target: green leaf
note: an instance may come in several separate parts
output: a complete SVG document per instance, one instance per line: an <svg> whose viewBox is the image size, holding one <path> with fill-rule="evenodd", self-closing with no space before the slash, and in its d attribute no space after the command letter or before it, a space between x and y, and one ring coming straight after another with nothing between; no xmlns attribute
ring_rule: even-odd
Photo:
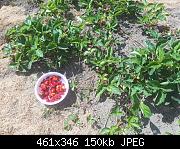
<svg viewBox="0 0 180 149"><path fill-rule="evenodd" d="M159 61L161 61L162 62L165 56L165 53L163 49L158 49L159 54L158 57Z"/></svg>
<svg viewBox="0 0 180 149"><path fill-rule="evenodd" d="M71 114L68 116L68 120L70 120L76 123L79 119L77 115L75 114Z"/></svg>
<svg viewBox="0 0 180 149"><path fill-rule="evenodd" d="M155 45L150 41L149 40L145 41L146 44L150 50L155 50L156 49Z"/></svg>
<svg viewBox="0 0 180 149"><path fill-rule="evenodd" d="M64 129L68 131L72 129L72 126L70 125L68 120L66 119L64 122Z"/></svg>
<svg viewBox="0 0 180 149"><path fill-rule="evenodd" d="M117 105L113 108L112 109L111 114L115 116L118 116L123 115L123 111L122 113L120 106Z"/></svg>
<svg viewBox="0 0 180 149"><path fill-rule="evenodd" d="M159 84L164 85L168 85L170 83L168 82L162 82Z"/></svg>
<svg viewBox="0 0 180 149"><path fill-rule="evenodd" d="M25 24L29 26L31 26L32 22L31 18L29 17L24 21L24 25Z"/></svg>
<svg viewBox="0 0 180 149"><path fill-rule="evenodd" d="M92 117L91 113L89 116L88 114L87 121L90 125L92 125L97 121Z"/></svg>
<svg viewBox="0 0 180 149"><path fill-rule="evenodd" d="M108 89L108 91L112 93L117 95L121 95L121 92L119 88L115 86L109 86Z"/></svg>
<svg viewBox="0 0 180 149"><path fill-rule="evenodd" d="M135 116L130 116L128 119L128 123L129 127L132 127L140 129L139 118Z"/></svg>
<svg viewBox="0 0 180 149"><path fill-rule="evenodd" d="M150 108L142 102L140 104L141 113L142 112L145 118L149 118L152 114Z"/></svg>
<svg viewBox="0 0 180 149"><path fill-rule="evenodd" d="M43 57L43 51L39 49L36 50L36 55L39 57Z"/></svg>
<svg viewBox="0 0 180 149"><path fill-rule="evenodd" d="M158 94L158 96L156 97L157 105L156 103L157 106L165 102L166 96L167 94L162 91L161 90Z"/></svg>
<svg viewBox="0 0 180 149"><path fill-rule="evenodd" d="M177 41L173 43L172 48L173 46L174 51L178 51L180 48L180 40L177 40Z"/></svg>
<svg viewBox="0 0 180 149"><path fill-rule="evenodd" d="M23 53L17 53L15 56L15 61L18 62L21 60L22 54Z"/></svg>
<svg viewBox="0 0 180 149"><path fill-rule="evenodd" d="M180 104L180 99L173 96L171 98L179 104Z"/></svg>
<svg viewBox="0 0 180 149"><path fill-rule="evenodd" d="M118 134L120 130L121 129L117 126L115 125L110 127L109 135L118 135Z"/></svg>
<svg viewBox="0 0 180 149"><path fill-rule="evenodd" d="M99 97L107 90L107 87L100 87L97 92L96 96Z"/></svg>
<svg viewBox="0 0 180 149"><path fill-rule="evenodd" d="M11 44L6 44L3 49L3 53L6 55L10 55L11 51L12 53L12 48Z"/></svg>
<svg viewBox="0 0 180 149"><path fill-rule="evenodd" d="M171 53L171 57L177 61L180 61L180 54L176 53L173 53L172 55Z"/></svg>
<svg viewBox="0 0 180 149"><path fill-rule="evenodd" d="M140 85L135 85L137 86L132 86L131 89L131 96L136 95L134 94L141 93L143 91L143 87Z"/></svg>
<svg viewBox="0 0 180 149"><path fill-rule="evenodd" d="M151 80L153 81L148 81L147 85L149 85L147 86L155 90L159 90L161 88L160 84L158 80Z"/></svg>
<svg viewBox="0 0 180 149"><path fill-rule="evenodd" d="M173 65L173 60L168 58L169 59L164 59L162 63L163 63L163 65L170 67L174 66Z"/></svg>
<svg viewBox="0 0 180 149"><path fill-rule="evenodd" d="M134 55L142 56L141 55L138 51L137 51L133 51L129 54ZM135 60L136 60L136 59L135 58ZM139 62L138 61L138 63L139 63Z"/></svg>
<svg viewBox="0 0 180 149"><path fill-rule="evenodd" d="M17 63L12 63L14 62L10 63L9 67L13 69L17 69L18 65Z"/></svg>
<svg viewBox="0 0 180 149"><path fill-rule="evenodd" d="M180 118L178 121L178 125L180 126Z"/></svg>
<svg viewBox="0 0 180 149"><path fill-rule="evenodd" d="M104 135L108 135L110 131L110 129L108 128L103 128L100 133L100 134Z"/></svg>
<svg viewBox="0 0 180 149"><path fill-rule="evenodd" d="M102 41L103 40L98 40L95 45L98 46L99 46L103 47L104 45Z"/></svg>
<svg viewBox="0 0 180 149"><path fill-rule="evenodd" d="M28 64L28 67L26 67L30 70L32 66L32 62L33 63L31 60Z"/></svg>
<svg viewBox="0 0 180 149"><path fill-rule="evenodd" d="M149 29L146 33L147 33L152 37L156 39L158 39L160 35L159 34L157 31Z"/></svg>

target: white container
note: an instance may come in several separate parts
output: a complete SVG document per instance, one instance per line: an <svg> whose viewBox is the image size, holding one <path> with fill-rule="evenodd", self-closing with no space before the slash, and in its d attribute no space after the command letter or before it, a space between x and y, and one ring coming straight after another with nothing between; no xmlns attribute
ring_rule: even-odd
<svg viewBox="0 0 180 149"><path fill-rule="evenodd" d="M59 103L62 102L67 95L69 90L69 84L67 79L63 74L56 72L48 72L50 73L46 73L41 76L37 81L35 85L35 88L34 89L36 98L43 104L48 105L54 105ZM39 87L42 81L48 77L53 75L62 77L61 78L62 83L64 83L66 90L60 99L56 101L52 102L47 102L47 101L42 99L39 95L39 89L40 89Z"/></svg>

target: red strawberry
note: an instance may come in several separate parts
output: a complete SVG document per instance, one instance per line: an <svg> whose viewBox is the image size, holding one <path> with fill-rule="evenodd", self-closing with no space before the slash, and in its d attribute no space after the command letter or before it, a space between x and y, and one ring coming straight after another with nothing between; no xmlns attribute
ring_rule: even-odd
<svg viewBox="0 0 180 149"><path fill-rule="evenodd" d="M56 91L55 87L54 89L53 87L50 91L50 93L55 93Z"/></svg>
<svg viewBox="0 0 180 149"><path fill-rule="evenodd" d="M61 87L63 91L65 90L65 86L64 83Z"/></svg>
<svg viewBox="0 0 180 149"><path fill-rule="evenodd" d="M49 85L49 81L47 79L46 81L45 79L44 84L48 86Z"/></svg>
<svg viewBox="0 0 180 149"><path fill-rule="evenodd" d="M51 84L54 88L57 84L57 82L53 81L52 80Z"/></svg>
<svg viewBox="0 0 180 149"><path fill-rule="evenodd" d="M59 81L61 79L57 76L53 76L52 79L52 81Z"/></svg>
<svg viewBox="0 0 180 149"><path fill-rule="evenodd" d="M50 94L46 91L45 93L44 91L44 95L47 96Z"/></svg>
<svg viewBox="0 0 180 149"><path fill-rule="evenodd" d="M46 85L42 83L40 86L40 87L42 90L46 90Z"/></svg>
<svg viewBox="0 0 180 149"><path fill-rule="evenodd" d="M56 87L56 91L59 92L63 91L62 90L62 86L61 85L57 85Z"/></svg>
<svg viewBox="0 0 180 149"><path fill-rule="evenodd" d="M60 82L56 82L56 85L60 85L63 84L59 81Z"/></svg>
<svg viewBox="0 0 180 149"><path fill-rule="evenodd" d="M56 95L55 93L50 93L50 95L48 96L52 97Z"/></svg>
<svg viewBox="0 0 180 149"><path fill-rule="evenodd" d="M56 101L59 100L59 95L57 93L54 97L55 102Z"/></svg>

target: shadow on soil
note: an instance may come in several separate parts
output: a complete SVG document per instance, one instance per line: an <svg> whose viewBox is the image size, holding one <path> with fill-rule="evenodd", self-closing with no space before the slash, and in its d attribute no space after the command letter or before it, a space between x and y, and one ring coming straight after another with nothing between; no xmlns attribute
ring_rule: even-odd
<svg viewBox="0 0 180 149"><path fill-rule="evenodd" d="M180 115L180 105L176 103L172 102L174 103L169 104L169 105L153 106L153 105L149 103L145 103L150 107L152 113L155 114L161 114L162 116L162 122L165 123L171 124L175 119L176 118ZM150 119L143 119L144 126L145 126L149 123L150 123L150 127L154 135L161 134L161 133L157 126L152 122L151 121Z"/></svg>
<svg viewBox="0 0 180 149"><path fill-rule="evenodd" d="M20 75L26 76L30 76L32 74L37 73L37 76L38 78L45 73L50 72L55 72L53 71L58 72L63 74L68 78L69 78L75 75L79 74L83 72L83 68L82 64L83 66L82 62L74 61L72 61L70 62L64 66L60 67L62 68L55 69L51 69L47 67L43 64L41 63L37 63L33 65L32 69L27 72L16 72L16 74L22 76Z"/></svg>

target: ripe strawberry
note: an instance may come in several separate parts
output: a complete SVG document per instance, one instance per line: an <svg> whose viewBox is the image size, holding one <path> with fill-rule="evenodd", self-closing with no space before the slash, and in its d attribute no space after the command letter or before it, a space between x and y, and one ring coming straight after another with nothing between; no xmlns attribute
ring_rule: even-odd
<svg viewBox="0 0 180 149"><path fill-rule="evenodd" d="M53 76L52 79L52 81L59 81L61 79L57 76Z"/></svg>
<svg viewBox="0 0 180 149"><path fill-rule="evenodd" d="M51 82L49 85L50 87L54 87L54 84Z"/></svg>
<svg viewBox="0 0 180 149"><path fill-rule="evenodd" d="M44 95L47 96L50 94L46 91L45 93L44 91Z"/></svg>
<svg viewBox="0 0 180 149"><path fill-rule="evenodd" d="M61 85L57 85L56 87L56 91L59 92L63 91L62 90L62 86Z"/></svg>
<svg viewBox="0 0 180 149"><path fill-rule="evenodd" d="M56 82L56 85L61 85L62 84L60 80L59 82Z"/></svg>
<svg viewBox="0 0 180 149"><path fill-rule="evenodd" d="M65 88L64 83L61 87L64 92Z"/></svg>
<svg viewBox="0 0 180 149"><path fill-rule="evenodd" d="M44 84L48 86L49 85L49 81L47 79L46 81L45 79Z"/></svg>
<svg viewBox="0 0 180 149"><path fill-rule="evenodd" d="M54 88L57 84L57 82L53 81L52 80L51 84Z"/></svg>
<svg viewBox="0 0 180 149"><path fill-rule="evenodd" d="M46 90L46 85L42 83L40 86L41 90Z"/></svg>
<svg viewBox="0 0 180 149"><path fill-rule="evenodd" d="M52 76L50 76L46 79L49 80L53 79L52 78Z"/></svg>
<svg viewBox="0 0 180 149"><path fill-rule="evenodd" d="M56 89L55 88L51 88L50 93L55 93L56 91Z"/></svg>
<svg viewBox="0 0 180 149"><path fill-rule="evenodd" d="M50 95L48 96L52 97L56 95L56 93L50 93Z"/></svg>

